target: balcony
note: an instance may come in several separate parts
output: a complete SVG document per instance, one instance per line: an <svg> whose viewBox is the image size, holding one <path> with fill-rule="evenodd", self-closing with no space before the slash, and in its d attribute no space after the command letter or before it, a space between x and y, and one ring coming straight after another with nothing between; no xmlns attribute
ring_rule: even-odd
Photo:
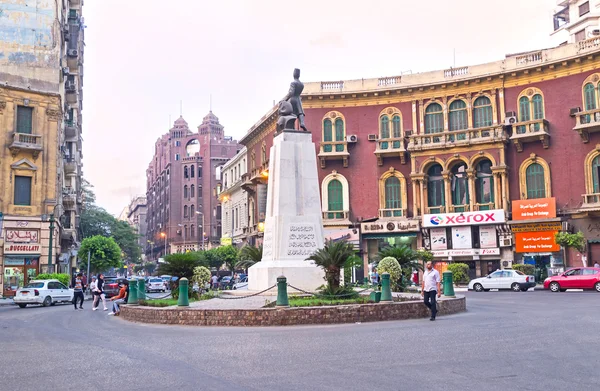
<svg viewBox="0 0 600 391"><path fill-rule="evenodd" d="M67 227L64 227L62 231L61 230L61 235L60 237L62 241L75 241L76 239L76 229L71 226Z"/></svg>
<svg viewBox="0 0 600 391"><path fill-rule="evenodd" d="M68 187L64 187L62 191L63 197L63 206L64 204L66 210L74 210L76 209L77 197L77 193L75 189Z"/></svg>
<svg viewBox="0 0 600 391"><path fill-rule="evenodd" d="M492 203L478 203L474 205L474 211L486 211L490 210L495 209L495 205L492 201Z"/></svg>
<svg viewBox="0 0 600 391"><path fill-rule="evenodd" d="M468 212L470 209L470 205L468 204L464 204L466 205L450 205L449 208L449 213L459 213Z"/></svg>
<svg viewBox="0 0 600 391"><path fill-rule="evenodd" d="M387 138L377 140L377 144L375 152L374 152L377 158L378 166L383 166L383 157L400 157L401 161L401 164L406 164L406 150L404 140L404 138Z"/></svg>
<svg viewBox="0 0 600 391"><path fill-rule="evenodd" d="M582 195L583 199L583 202L580 208L579 207L580 211L588 211L586 212L595 211L600 211L600 193L593 193L589 194L584 194Z"/></svg>
<svg viewBox="0 0 600 391"><path fill-rule="evenodd" d="M507 141L507 135L502 126L497 126L472 129L453 131L448 131L436 133L412 135L409 139L408 147L408 151L416 151L451 148L459 146L464 146L502 142Z"/></svg>
<svg viewBox="0 0 600 391"><path fill-rule="evenodd" d="M34 160L38 157L43 148L43 142L42 135L27 134L23 133L19 133L15 132L13 135L13 140L9 147L10 150L13 157L16 157L20 151L31 151L33 156Z"/></svg>
<svg viewBox="0 0 600 391"><path fill-rule="evenodd" d="M67 81L65 84L65 88L66 100L68 104L76 104L77 102L77 83L74 81Z"/></svg>
<svg viewBox="0 0 600 391"><path fill-rule="evenodd" d="M321 168L326 168L326 160L343 160L343 167L348 167L348 159L349 155L348 150L348 143L345 141L328 141L320 143L320 151L318 155L320 162Z"/></svg>
<svg viewBox="0 0 600 391"><path fill-rule="evenodd" d="M322 213L323 221L323 225L327 226L336 225L350 225L351 223L349 219L349 211L324 211Z"/></svg>
<svg viewBox="0 0 600 391"><path fill-rule="evenodd" d="M513 129L513 133L510 138L515 145L518 152L523 152L523 143L542 141L543 148L547 149L549 146L549 140L550 136L549 131L549 124L547 120L543 119L535 120L515 123L512 127Z"/></svg>
<svg viewBox="0 0 600 391"><path fill-rule="evenodd" d="M70 120L66 120L68 121L65 121L65 137L67 141L77 141L78 131L78 124L74 121Z"/></svg>
<svg viewBox="0 0 600 391"><path fill-rule="evenodd" d="M65 157L64 160L64 168L65 172L67 175L72 174L77 174L77 163L75 158L69 157Z"/></svg>
<svg viewBox="0 0 600 391"><path fill-rule="evenodd" d="M407 209L403 208L397 208L395 209L379 209L379 216L380 218L401 217L406 217L407 215Z"/></svg>
<svg viewBox="0 0 600 391"><path fill-rule="evenodd" d="M434 206L430 207L428 206L424 208L427 212L427 214L430 214L445 213L446 208L444 207L446 206Z"/></svg>
<svg viewBox="0 0 600 391"><path fill-rule="evenodd" d="M589 143L589 133L600 132L600 109L595 109L593 110L576 113L576 126L572 129L579 133L584 143Z"/></svg>

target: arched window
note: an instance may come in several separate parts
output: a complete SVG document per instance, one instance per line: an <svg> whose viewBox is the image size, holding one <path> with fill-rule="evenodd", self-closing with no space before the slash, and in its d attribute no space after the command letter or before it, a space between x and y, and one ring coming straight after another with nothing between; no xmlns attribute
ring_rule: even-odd
<svg viewBox="0 0 600 391"><path fill-rule="evenodd" d="M188 217L188 207L186 204L183 209L183 213L185 219L186 218Z"/></svg>
<svg viewBox="0 0 600 391"><path fill-rule="evenodd" d="M449 111L449 130L452 131L463 130L468 128L468 119L467 108L466 103L462 100L455 100L450 104Z"/></svg>
<svg viewBox="0 0 600 391"><path fill-rule="evenodd" d="M193 178L195 177L195 167L196 166L192 165L190 167L190 177Z"/></svg>
<svg viewBox="0 0 600 391"><path fill-rule="evenodd" d="M537 94L532 97L533 104L533 119L536 120L543 119L544 117L544 113L543 100L542 95L538 94Z"/></svg>
<svg viewBox="0 0 600 391"><path fill-rule="evenodd" d="M467 167L465 163L460 163L452 166L452 181L451 185L452 201L452 205L455 206L454 211L457 212L463 212L468 210L469 200L469 191L468 186Z"/></svg>
<svg viewBox="0 0 600 391"><path fill-rule="evenodd" d="M331 213L328 213L328 218L332 219L336 219L343 218L343 187L341 181L334 179L329 182L327 190L328 192L328 211Z"/></svg>
<svg viewBox="0 0 600 391"><path fill-rule="evenodd" d="M323 123L323 141L325 142L329 142L333 141L332 124L332 123L330 119L325 119ZM332 152L332 146L333 145L328 144L324 145L324 152Z"/></svg>
<svg viewBox="0 0 600 391"><path fill-rule="evenodd" d="M195 206L192 204L190 207L190 217L192 217L193 219L195 212Z"/></svg>
<svg viewBox="0 0 600 391"><path fill-rule="evenodd" d="M335 134L336 142L341 142L345 141L345 135L344 122L341 118L337 118L335 121ZM346 147L342 144L336 144L335 148L336 152L343 152L345 148Z"/></svg>
<svg viewBox="0 0 600 391"><path fill-rule="evenodd" d="M442 107L439 103L432 103L427 106L425 110L425 132L426 134L443 132L444 128L444 119Z"/></svg>
<svg viewBox="0 0 600 391"><path fill-rule="evenodd" d="M518 112L519 122L523 122L539 120L544 120L544 105L543 98L541 94L541 91L535 88L530 88L524 92L526 95L521 94L519 98L519 106ZM518 125L516 131L517 134L524 134L527 130L527 125ZM541 125L539 122L534 124L533 129L534 131L538 131L541 129Z"/></svg>
<svg viewBox="0 0 600 391"><path fill-rule="evenodd" d="M391 176L385 180L385 209L389 210L389 217L393 216L402 216L402 207L401 186L400 179L395 176Z"/></svg>
<svg viewBox="0 0 600 391"><path fill-rule="evenodd" d="M386 115L382 115L380 119L380 138L385 139L390 138L390 136L389 117Z"/></svg>
<svg viewBox="0 0 600 391"><path fill-rule="evenodd" d="M600 164L600 154L593 159L592 164L592 169L593 189L593 193L600 193L600 180L599 176Z"/></svg>
<svg viewBox="0 0 600 391"><path fill-rule="evenodd" d="M186 185L184 185L183 194L183 196L186 200L188 197L188 186Z"/></svg>
<svg viewBox="0 0 600 391"><path fill-rule="evenodd" d="M195 187L196 186L192 185L190 187L190 198L194 198L195 196Z"/></svg>
<svg viewBox="0 0 600 391"><path fill-rule="evenodd" d="M188 178L189 177L188 174L188 166L184 166L184 178Z"/></svg>
<svg viewBox="0 0 600 391"><path fill-rule="evenodd" d="M544 168L540 164L536 163L532 163L527 167L526 172L526 177L527 199L546 198L546 192Z"/></svg>
<svg viewBox="0 0 600 391"><path fill-rule="evenodd" d="M473 106L473 124L474 128L488 127L493 125L493 112L491 102L489 98L485 96L480 96L474 101Z"/></svg>
<svg viewBox="0 0 600 391"><path fill-rule="evenodd" d="M593 110L597 108L596 92L595 86L591 83L587 83L584 87L584 111L586 111Z"/></svg>
<svg viewBox="0 0 600 391"><path fill-rule="evenodd" d="M530 101L528 97L524 96L519 99L519 122L523 122L530 121L531 119Z"/></svg>
<svg viewBox="0 0 600 391"><path fill-rule="evenodd" d="M444 180L442 174L443 170L441 164L435 164L429 168L427 172L428 178L427 183L428 201L429 213L439 213L443 211L443 207L445 202L444 187Z"/></svg>
<svg viewBox="0 0 600 391"><path fill-rule="evenodd" d="M195 237L195 225L191 224L193 225L190 225L190 237Z"/></svg>
<svg viewBox="0 0 600 391"><path fill-rule="evenodd" d="M494 186L492 168L491 170L492 164L489 159L484 159L479 162L476 167L475 191L476 193L476 202L479 206L479 210L491 210L494 202Z"/></svg>
<svg viewBox="0 0 600 391"><path fill-rule="evenodd" d="M186 224L184 227L184 240L188 238L188 227ZM185 253L185 248L184 251Z"/></svg>
<svg viewBox="0 0 600 391"><path fill-rule="evenodd" d="M400 138L401 136L401 119L399 115L394 115L392 119L392 137L395 138Z"/></svg>

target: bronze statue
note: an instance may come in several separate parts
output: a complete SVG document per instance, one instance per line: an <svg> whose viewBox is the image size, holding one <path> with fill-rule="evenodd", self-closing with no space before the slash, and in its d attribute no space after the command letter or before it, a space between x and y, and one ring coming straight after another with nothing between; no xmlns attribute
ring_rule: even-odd
<svg viewBox="0 0 600 391"><path fill-rule="evenodd" d="M279 117L277 123L276 130L277 134L284 130L295 130L295 122L297 118L293 113L292 104L288 101L281 101L279 104Z"/></svg>
<svg viewBox="0 0 600 391"><path fill-rule="evenodd" d="M292 105L293 113L298 119L300 127L305 131L307 131L304 121L305 115L302 106L301 98L300 96L303 91L304 87L303 83L299 80L300 74L300 69L295 68L293 73L294 81L290 84L290 88L288 94L284 97L283 101L287 101Z"/></svg>

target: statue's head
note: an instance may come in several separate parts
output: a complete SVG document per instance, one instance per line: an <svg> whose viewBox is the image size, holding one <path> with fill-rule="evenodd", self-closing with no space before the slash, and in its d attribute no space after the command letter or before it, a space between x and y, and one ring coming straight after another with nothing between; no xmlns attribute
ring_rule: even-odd
<svg viewBox="0 0 600 391"><path fill-rule="evenodd" d="M285 116L289 115L293 113L293 109L291 103L287 101L281 101L279 105L279 113L281 116Z"/></svg>
<svg viewBox="0 0 600 391"><path fill-rule="evenodd" d="M293 77L296 79L298 79L300 76L300 69L296 68L295 68L293 73Z"/></svg>

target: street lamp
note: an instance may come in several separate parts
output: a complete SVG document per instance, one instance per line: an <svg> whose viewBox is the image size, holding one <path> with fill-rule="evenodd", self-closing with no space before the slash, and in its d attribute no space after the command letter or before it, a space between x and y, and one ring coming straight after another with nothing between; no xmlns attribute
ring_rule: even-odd
<svg viewBox="0 0 600 391"><path fill-rule="evenodd" d="M164 232L160 232L160 236L165 239L165 257L167 254L167 234Z"/></svg>
<svg viewBox="0 0 600 391"><path fill-rule="evenodd" d="M151 245L151 260L153 260L153 250L154 242L149 240L146 241Z"/></svg>
<svg viewBox="0 0 600 391"><path fill-rule="evenodd" d="M56 204L54 207L52 212L49 217L50 226L49 227L49 238L48 261L48 273L52 274L54 269L53 264L53 257L54 253L53 248L53 239L54 227L55 229L54 223L56 222L55 218L56 208L60 206L60 204Z"/></svg>
<svg viewBox="0 0 600 391"><path fill-rule="evenodd" d="M201 228L202 242L202 247L201 247L204 252L205 239L204 238L205 234L204 229L204 215L202 212L198 211L195 212L195 213L202 216L202 223L200 227Z"/></svg>

